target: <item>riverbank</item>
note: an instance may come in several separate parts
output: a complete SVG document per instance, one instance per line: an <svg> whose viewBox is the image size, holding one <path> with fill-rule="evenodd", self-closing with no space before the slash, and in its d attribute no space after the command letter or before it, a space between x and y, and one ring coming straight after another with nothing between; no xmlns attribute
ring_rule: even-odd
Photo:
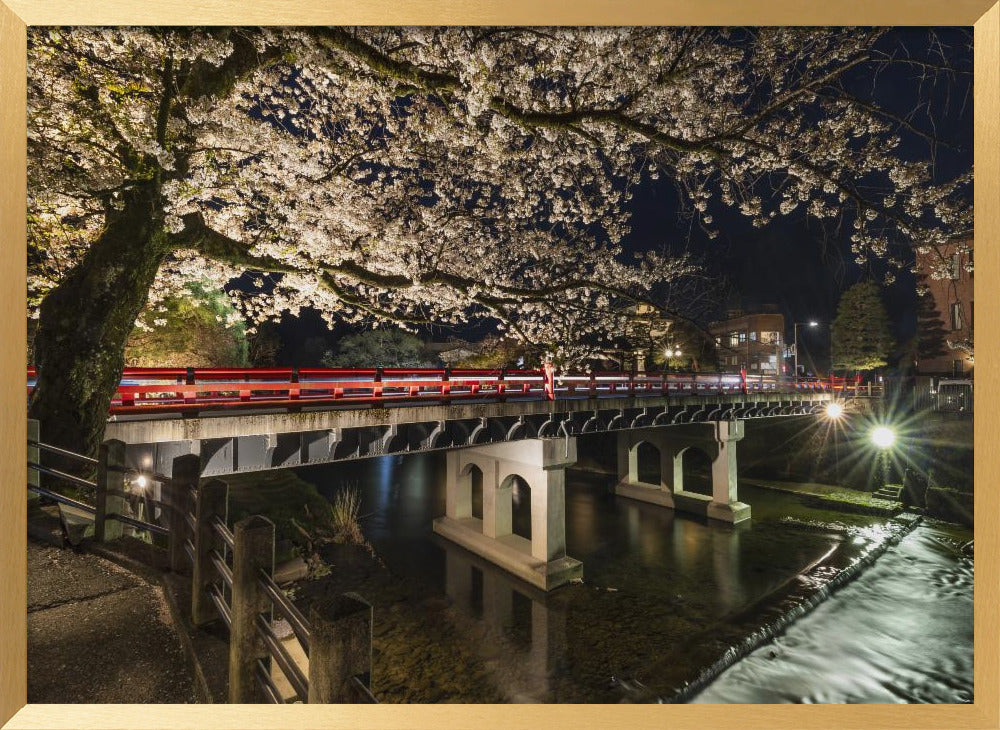
<svg viewBox="0 0 1000 730"><path fill-rule="evenodd" d="M870 492L851 489L841 486L811 482L802 482L768 479L740 478L740 484L766 489L774 490L796 495L803 499L805 504L830 510L872 515L883 517L894 517L903 512L904 506L900 501L881 498Z"/></svg>

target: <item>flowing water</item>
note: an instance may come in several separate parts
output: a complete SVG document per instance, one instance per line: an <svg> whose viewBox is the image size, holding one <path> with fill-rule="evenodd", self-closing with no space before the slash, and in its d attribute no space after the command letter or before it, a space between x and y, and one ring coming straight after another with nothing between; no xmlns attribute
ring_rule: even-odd
<svg viewBox="0 0 1000 730"><path fill-rule="evenodd" d="M959 552L955 531L947 527L921 525L886 552L869 570L792 625L781 636L757 649L725 672L693 701L709 703L784 702L809 703L953 703L973 701L973 562Z"/></svg>
<svg viewBox="0 0 1000 730"><path fill-rule="evenodd" d="M707 678L751 649L748 637L761 636L834 584L838 575L886 546L880 518L832 513L805 506L793 495L741 486L740 499L752 505L753 520L737 526L712 523L609 494L610 477L569 471L566 488L567 553L584 563L584 581L545 594L432 533L431 521L444 513L444 458L437 453L302 468L296 472L327 496L356 485L362 493L362 528L385 569L362 569L333 550L326 555L334 570L323 590L358 590L375 605L373 689L382 701L581 702L684 700ZM767 647L738 663L697 699L710 702L837 701L966 701L971 694L972 567L923 526L864 573ZM841 666L838 682L816 671L816 680L804 680L814 669ZM526 526L523 494L515 508L515 531ZM798 627L811 619L820 623L801 637ZM877 632L866 641L855 638L867 627ZM902 612L896 604L918 594ZM782 678L781 667L796 681Z"/></svg>

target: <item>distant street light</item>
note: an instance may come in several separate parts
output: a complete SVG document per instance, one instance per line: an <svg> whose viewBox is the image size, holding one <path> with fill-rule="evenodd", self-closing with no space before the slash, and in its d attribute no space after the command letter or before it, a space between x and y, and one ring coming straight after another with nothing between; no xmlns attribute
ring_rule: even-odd
<svg viewBox="0 0 1000 730"><path fill-rule="evenodd" d="M134 482L135 486L140 489L144 489L148 484L148 478L144 475L140 474L135 478Z"/></svg>
<svg viewBox="0 0 1000 730"><path fill-rule="evenodd" d="M810 327L816 327L819 323L814 320L810 320L808 323L802 323L796 322L793 327L794 343L794 376L797 381L799 376L798 363L798 347L797 330L800 325L807 325Z"/></svg>

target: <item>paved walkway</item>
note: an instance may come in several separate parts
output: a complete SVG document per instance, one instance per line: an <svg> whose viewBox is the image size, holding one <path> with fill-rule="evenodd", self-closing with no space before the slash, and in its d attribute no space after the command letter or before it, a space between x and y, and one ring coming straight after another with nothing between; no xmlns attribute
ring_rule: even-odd
<svg viewBox="0 0 1000 730"><path fill-rule="evenodd" d="M188 703L197 701L190 670L160 588L147 583L117 565L94 555L43 545L30 540L27 547L28 605L28 703Z"/></svg>

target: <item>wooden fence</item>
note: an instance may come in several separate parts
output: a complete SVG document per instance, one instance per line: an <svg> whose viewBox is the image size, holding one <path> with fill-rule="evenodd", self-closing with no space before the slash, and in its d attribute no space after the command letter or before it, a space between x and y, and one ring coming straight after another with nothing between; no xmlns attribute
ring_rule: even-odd
<svg viewBox="0 0 1000 730"><path fill-rule="evenodd" d="M274 581L275 528L270 520L255 514L228 528L228 487L223 480L200 481L200 456L186 455L175 458L170 476L140 473L124 466L125 444L112 439L101 444L97 460L41 442L37 421L28 421L29 490L94 516L94 539L103 542L122 536L121 525L129 525L166 537L171 571L191 576L191 618L197 628L219 620L229 629L229 702L242 703L298 701L312 703L376 703L370 690L373 607L357 594L349 593L312 604L306 618ZM128 483L141 479L160 484L162 500L145 500L160 510L161 525L124 515ZM97 476L93 481L41 464L42 451L93 469ZM93 505L66 496L41 484L40 475L93 493ZM288 622L306 660L298 658L275 628L274 614ZM294 692L286 699L270 669L275 664Z"/></svg>

